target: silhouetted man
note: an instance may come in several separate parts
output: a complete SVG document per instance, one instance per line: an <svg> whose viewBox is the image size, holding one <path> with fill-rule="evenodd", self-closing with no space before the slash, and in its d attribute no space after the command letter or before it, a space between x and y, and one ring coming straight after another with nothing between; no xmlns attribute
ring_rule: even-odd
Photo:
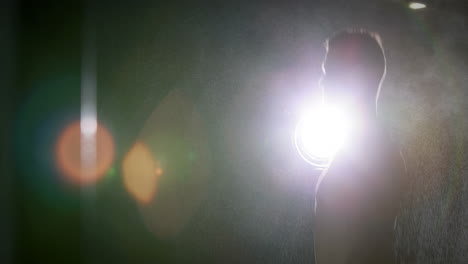
<svg viewBox="0 0 468 264"><path fill-rule="evenodd" d="M393 244L393 232L399 208L402 187L405 175L405 165L400 153L377 120L377 102L381 85L386 73L386 64L385 57L379 36L362 30L348 30L331 37L326 43L327 54L323 64L323 75L321 85L325 102L329 104L347 104L359 120L359 126L351 138L351 142L337 152L328 169L322 173L317 184L314 229L316 263L321 264L348 263L372 263L376 264L395 263Z"/></svg>

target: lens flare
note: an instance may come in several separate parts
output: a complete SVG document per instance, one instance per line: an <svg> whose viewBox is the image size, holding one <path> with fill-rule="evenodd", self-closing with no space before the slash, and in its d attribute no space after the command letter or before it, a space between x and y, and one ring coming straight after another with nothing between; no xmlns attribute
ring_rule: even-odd
<svg viewBox="0 0 468 264"><path fill-rule="evenodd" d="M163 170L157 163L148 147L144 144L140 142L137 142L126 155L122 164L122 170L124 183L127 190L136 200L143 203L147 203L151 201L156 190L158 181L163 174Z"/></svg>
<svg viewBox="0 0 468 264"><path fill-rule="evenodd" d="M352 120L350 119L351 115L342 109L325 105L321 105L315 109L307 111L300 120L295 131L295 144L299 153L304 160L316 167L323 168L327 167L332 157L343 145L349 136L351 130Z"/></svg>
<svg viewBox="0 0 468 264"><path fill-rule="evenodd" d="M112 137L109 131L103 126L97 123L95 133L91 135L83 133L80 121L76 121L65 128L58 138L56 145L56 165L60 172L65 176L66 180L76 184L83 185L93 184L105 175L111 166L114 156L114 145Z"/></svg>
<svg viewBox="0 0 468 264"><path fill-rule="evenodd" d="M209 186L207 181L211 175L211 159L210 146L202 117L190 98L185 96L185 92L174 88L156 107L147 120L140 132L137 140L126 155L122 164L123 179L127 192L135 200L141 214L141 218L148 230L159 239L170 239L175 237L187 226L198 207L203 201Z"/></svg>

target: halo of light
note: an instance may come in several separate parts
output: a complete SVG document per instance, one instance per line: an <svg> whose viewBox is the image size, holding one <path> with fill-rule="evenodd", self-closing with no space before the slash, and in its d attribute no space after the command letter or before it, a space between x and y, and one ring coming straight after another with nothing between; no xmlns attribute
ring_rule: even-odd
<svg viewBox="0 0 468 264"><path fill-rule="evenodd" d="M63 130L58 138L55 149L56 163L58 170L64 175L66 180L72 183L83 185L93 184L105 175L111 166L114 158L114 143L110 132L103 126L97 123L95 133L91 135L82 133L82 127L80 121L75 121L68 126ZM88 144L93 149L93 153L88 153L83 148L83 144ZM91 159L83 160L84 155Z"/></svg>
<svg viewBox="0 0 468 264"><path fill-rule="evenodd" d="M326 168L334 155L343 145L348 138L351 131L351 124L350 115L347 115L346 112L339 108L322 105L318 107L308 111L303 115L295 129L294 138L295 146L300 156L308 163L318 168Z"/></svg>

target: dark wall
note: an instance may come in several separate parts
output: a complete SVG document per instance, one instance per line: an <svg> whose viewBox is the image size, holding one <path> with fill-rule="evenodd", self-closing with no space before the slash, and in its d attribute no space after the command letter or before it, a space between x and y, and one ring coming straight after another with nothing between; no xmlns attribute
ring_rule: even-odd
<svg viewBox="0 0 468 264"><path fill-rule="evenodd" d="M19 263L96 263L100 262L157 263L309 263L313 262L312 220L315 182L318 173L300 159L291 143L291 134L298 118L298 106L305 97L316 95L325 38L337 30L351 26L364 27L381 32L388 60L388 75L382 91L381 117L399 139L410 169L411 185L405 204L406 210L398 230L398 251L401 258L419 263L466 263L467 192L465 145L466 117L466 17L455 7L413 12L400 1L286 1L210 4L150 3L142 4L124 1L83 2L71 6L58 1L23 1L16 7L18 12L6 11L5 49L1 51L13 67L6 70L6 96L2 96L2 124L7 124L1 135L13 154L1 153L7 177L4 189L6 212L1 229L7 231L4 259ZM123 186L119 164L140 135L149 119L171 92L176 90L189 102L202 121L207 148L212 155L210 179L200 189L205 195L180 232L172 237L162 237L150 232L142 219L140 208ZM89 30L95 32L97 75L97 108L99 119L111 131L116 144L115 175L96 185L93 199L84 199L79 188L62 184L53 163L52 145L59 129L80 115L80 91L83 50Z"/></svg>

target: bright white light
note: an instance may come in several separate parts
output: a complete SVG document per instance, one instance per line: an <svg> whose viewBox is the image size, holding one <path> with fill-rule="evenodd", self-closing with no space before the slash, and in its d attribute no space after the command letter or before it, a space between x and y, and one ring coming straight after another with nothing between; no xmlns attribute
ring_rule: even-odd
<svg viewBox="0 0 468 264"><path fill-rule="evenodd" d="M296 147L302 157L308 162L317 167L326 167L333 156L343 145L350 135L354 122L351 114L343 109L322 105L314 109L306 112L296 128L295 135L295 139Z"/></svg>
<svg viewBox="0 0 468 264"><path fill-rule="evenodd" d="M417 10L415 9L421 9L426 8L426 5L424 3L414 2L410 2L409 4L409 8Z"/></svg>
<svg viewBox="0 0 468 264"><path fill-rule="evenodd" d="M90 136L95 134L97 129L97 121L95 117L90 115L86 115L81 118L80 126L81 132L83 135Z"/></svg>

